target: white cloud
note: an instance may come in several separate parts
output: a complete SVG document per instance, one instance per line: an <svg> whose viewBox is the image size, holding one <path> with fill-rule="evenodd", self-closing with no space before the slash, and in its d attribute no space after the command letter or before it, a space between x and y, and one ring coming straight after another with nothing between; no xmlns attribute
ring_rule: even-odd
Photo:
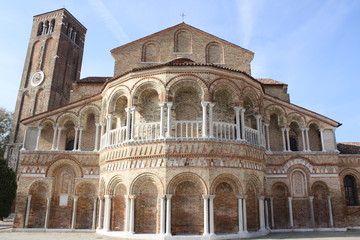
<svg viewBox="0 0 360 240"><path fill-rule="evenodd" d="M96 13L104 22L107 28L115 35L117 39L119 39L122 43L129 42L129 38L125 32L122 27L117 21L101 0L89 0L89 2L92 7Z"/></svg>
<svg viewBox="0 0 360 240"><path fill-rule="evenodd" d="M242 43L242 44L246 49L249 45L253 34L253 32L256 22L258 16L263 4L263 0L244 0L240 1L236 1L236 8L239 16L238 21L240 28Z"/></svg>

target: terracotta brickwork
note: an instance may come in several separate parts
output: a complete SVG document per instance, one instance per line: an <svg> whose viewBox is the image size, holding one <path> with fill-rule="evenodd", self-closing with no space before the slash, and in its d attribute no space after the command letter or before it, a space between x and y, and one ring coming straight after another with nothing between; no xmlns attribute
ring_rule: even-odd
<svg viewBox="0 0 360 240"><path fill-rule="evenodd" d="M7 150L9 164L19 173L14 228L65 229L91 229L97 232L132 239L140 236L171 239L173 235L203 235L204 239L218 239L229 233L239 238L268 233L272 229L283 230L292 229L296 230L359 227L360 155L353 151L347 152L348 147L342 146L341 153L336 149L335 130L340 124L334 120L290 103L286 84L270 79L256 79L251 76L250 66L254 53L183 23L114 49L110 51L115 59L115 72L113 77L90 77L79 80L85 29L65 8L33 17L35 18L15 113L15 133ZM40 69L44 75L44 79L34 83L33 74Z"/></svg>

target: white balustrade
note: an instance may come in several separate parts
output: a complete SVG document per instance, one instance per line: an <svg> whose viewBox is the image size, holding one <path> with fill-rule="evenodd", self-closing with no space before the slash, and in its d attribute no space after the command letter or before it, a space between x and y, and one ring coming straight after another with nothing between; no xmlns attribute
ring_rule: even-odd
<svg viewBox="0 0 360 240"><path fill-rule="evenodd" d="M258 145L258 130L247 127L245 127L245 139L250 143Z"/></svg>
<svg viewBox="0 0 360 240"><path fill-rule="evenodd" d="M213 122L214 133L214 137L218 139L225 140L236 140L237 136L236 135L236 124L229 123L223 122Z"/></svg>
<svg viewBox="0 0 360 240"><path fill-rule="evenodd" d="M134 124L134 141L150 141L158 139L160 136L160 122L154 122L150 123Z"/></svg>
<svg viewBox="0 0 360 240"><path fill-rule="evenodd" d="M123 127L111 130L110 133L110 146L116 146L120 145L125 141L126 137L126 126Z"/></svg>
<svg viewBox="0 0 360 240"><path fill-rule="evenodd" d="M191 138L201 138L202 136L202 121L173 121L172 123L174 131L173 137L176 138L184 139Z"/></svg>

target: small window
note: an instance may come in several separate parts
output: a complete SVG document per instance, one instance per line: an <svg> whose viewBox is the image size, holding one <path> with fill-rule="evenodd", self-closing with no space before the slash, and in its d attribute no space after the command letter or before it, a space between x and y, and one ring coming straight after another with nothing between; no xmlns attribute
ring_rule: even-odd
<svg viewBox="0 0 360 240"><path fill-rule="evenodd" d="M356 184L356 180L353 176L349 175L346 175L344 179L344 186L346 205L349 206L357 206L358 204L357 188Z"/></svg>
<svg viewBox="0 0 360 240"><path fill-rule="evenodd" d="M295 136L290 136L290 150L293 151L298 151L298 149L297 140Z"/></svg>
<svg viewBox="0 0 360 240"><path fill-rule="evenodd" d="M67 142L66 145L65 150L70 151L74 149L74 140L71 140Z"/></svg>

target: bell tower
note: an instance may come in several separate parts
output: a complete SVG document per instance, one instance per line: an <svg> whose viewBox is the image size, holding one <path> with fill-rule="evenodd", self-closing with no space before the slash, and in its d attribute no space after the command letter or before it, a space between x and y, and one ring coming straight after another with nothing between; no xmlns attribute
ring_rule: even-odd
<svg viewBox="0 0 360 240"><path fill-rule="evenodd" d="M80 74L82 61L86 29L70 12L63 8L61 9L34 16L32 28L22 77L20 85L14 114L13 127L8 148L4 156L8 159L9 165L14 165L9 161L14 161L13 157L18 158L18 151L21 147L24 136L24 126L21 125L21 120L32 116L61 106L69 102L70 94L72 83L80 78ZM15 170L17 167L17 162L16 166L12 166Z"/></svg>

